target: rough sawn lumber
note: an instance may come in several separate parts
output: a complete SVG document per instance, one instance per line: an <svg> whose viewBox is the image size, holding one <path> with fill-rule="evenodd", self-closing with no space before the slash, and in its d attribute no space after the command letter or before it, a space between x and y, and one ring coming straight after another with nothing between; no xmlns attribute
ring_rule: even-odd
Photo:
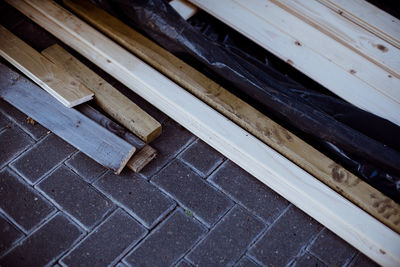
<svg viewBox="0 0 400 267"><path fill-rule="evenodd" d="M66 5L93 25L165 75L255 136L338 192L400 234L400 208L398 204L348 171L278 124L207 77L178 58L103 10L86 1L79 1L63 0Z"/></svg>
<svg viewBox="0 0 400 267"><path fill-rule="evenodd" d="M12 64L64 105L68 107L72 107L92 99L93 97L93 93L83 85L47 59L38 52L2 26L0 24L0 55Z"/></svg>
<svg viewBox="0 0 400 267"><path fill-rule="evenodd" d="M297 166L222 115L134 56L126 51L55 3L50 1L32 0L27 1L17 0L8 2L103 69L193 133L254 176L358 249L381 264L389 266L398 266L400 262L400 236L386 226L375 219Z"/></svg>
<svg viewBox="0 0 400 267"><path fill-rule="evenodd" d="M63 69L95 93L94 99L98 105L112 117L139 137L146 142L150 142L161 134L161 124L107 82L85 65L70 54L60 46L56 44L42 51L42 54L58 66Z"/></svg>
<svg viewBox="0 0 400 267"><path fill-rule="evenodd" d="M67 108L51 96L37 86L18 74L8 68L4 65L0 63L0 97L47 128L55 134L103 166L112 170L118 174L123 168L136 150L133 146L80 113L74 109Z"/></svg>

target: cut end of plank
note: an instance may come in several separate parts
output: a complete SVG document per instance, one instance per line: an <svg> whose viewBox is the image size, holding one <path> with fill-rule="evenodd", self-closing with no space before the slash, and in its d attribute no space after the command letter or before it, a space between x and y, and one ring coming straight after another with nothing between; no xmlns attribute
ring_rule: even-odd
<svg viewBox="0 0 400 267"><path fill-rule="evenodd" d="M157 156L157 152L155 149L148 145L147 145L141 149L138 153L131 158L127 164L128 169L129 168L136 173L140 172L145 166L149 163Z"/></svg>
<svg viewBox="0 0 400 267"><path fill-rule="evenodd" d="M133 147L130 152L125 159L122 160L120 167L116 170L114 170L115 172L115 174L119 175L127 164L134 154L136 152L136 148L134 147Z"/></svg>
<svg viewBox="0 0 400 267"><path fill-rule="evenodd" d="M148 143L149 143L155 139L159 136L160 136L162 132L162 128L161 124L157 121L155 121L158 125L159 126L152 131L152 132L147 135L147 137L143 137L145 142Z"/></svg>

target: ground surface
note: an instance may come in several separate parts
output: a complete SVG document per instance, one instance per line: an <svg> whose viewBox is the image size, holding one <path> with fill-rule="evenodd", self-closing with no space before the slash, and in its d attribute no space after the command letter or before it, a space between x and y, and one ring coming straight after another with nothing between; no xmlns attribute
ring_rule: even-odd
<svg viewBox="0 0 400 267"><path fill-rule="evenodd" d="M219 265L254 266L272 265L277 266L293 265L302 266L375 266L367 258L321 225L252 177L163 114L103 73L98 72L163 124L163 135L152 143L160 155L138 175L126 170L119 177L103 168L38 124L33 125L27 122L27 116L0 100L0 266L40 266L44 265L93 266L111 265L158 266L215 266ZM0 23L40 51L58 40L0 1Z"/></svg>

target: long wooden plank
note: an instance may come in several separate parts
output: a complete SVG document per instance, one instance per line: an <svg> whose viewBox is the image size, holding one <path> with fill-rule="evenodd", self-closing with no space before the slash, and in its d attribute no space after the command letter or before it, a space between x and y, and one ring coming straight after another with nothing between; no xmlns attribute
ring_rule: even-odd
<svg viewBox="0 0 400 267"><path fill-rule="evenodd" d="M184 0L174 0L170 2L170 5L186 20L193 16L198 10L198 8L192 4Z"/></svg>
<svg viewBox="0 0 400 267"><path fill-rule="evenodd" d="M63 69L90 89L95 93L94 99L98 105L112 117L123 125L144 141L149 142L161 134L161 124L143 110L93 71L66 51L60 46L56 44L42 51L42 54L58 66Z"/></svg>
<svg viewBox="0 0 400 267"><path fill-rule="evenodd" d="M198 71L128 26L106 12L87 1L64 0L64 3L76 13L149 64L187 90L252 134L310 173L390 227L400 234L400 209L399 205L318 151L282 127L254 108L214 82ZM387 203L386 209L382 209L383 203Z"/></svg>
<svg viewBox="0 0 400 267"><path fill-rule="evenodd" d="M400 109L400 93L398 89L400 84L400 79L391 75L365 58L339 43L328 36L323 34L311 26L267 0L249 0L244 4L231 0L222 0L218 1L208 0L190 0L190 1L237 30L260 45L344 99L363 109L389 120L400 125L400 117L398 113ZM315 52L318 47L320 53Z"/></svg>
<svg viewBox="0 0 400 267"><path fill-rule="evenodd" d="M11 104L24 113L50 130L55 134L100 164L118 173L122 170L135 151L134 147L75 110L64 106L44 91L23 77L1 64L0 67L0 97Z"/></svg>
<svg viewBox="0 0 400 267"><path fill-rule="evenodd" d="M128 162L126 166L135 172L139 172L149 163L156 157L157 153L155 149L148 145L130 132L123 127L118 124L114 122L92 107L86 104L82 104L77 107L78 110L87 117L99 124L111 132L120 137L132 145L138 150Z"/></svg>
<svg viewBox="0 0 400 267"><path fill-rule="evenodd" d="M400 20L383 11L364 0L317 0L333 10L342 16L357 24L398 48L400 48Z"/></svg>
<svg viewBox="0 0 400 267"><path fill-rule="evenodd" d="M9 0L12 5L76 50L137 93L193 133L254 176L300 208L364 253L378 262L388 266L396 266L400 264L400 236L341 196L244 130L146 64L99 33L64 9L53 2L34 0L25 1L19 0Z"/></svg>
<svg viewBox="0 0 400 267"><path fill-rule="evenodd" d="M363 56L384 69L394 76L400 77L400 50L392 45L341 16L322 4L314 0L270 0L274 3L283 8L324 33ZM333 46L331 49L335 49Z"/></svg>
<svg viewBox="0 0 400 267"><path fill-rule="evenodd" d="M35 50L16 36L0 25L0 55L7 60L50 94L67 107L71 107L87 101L93 98L93 93L88 89L69 75L42 56Z"/></svg>

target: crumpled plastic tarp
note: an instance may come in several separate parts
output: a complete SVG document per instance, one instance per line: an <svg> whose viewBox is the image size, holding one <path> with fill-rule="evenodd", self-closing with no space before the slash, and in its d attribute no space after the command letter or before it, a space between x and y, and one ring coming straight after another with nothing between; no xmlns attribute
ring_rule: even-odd
<svg viewBox="0 0 400 267"><path fill-rule="evenodd" d="M386 120L360 109L337 97L303 75L284 65L272 55L210 16L201 12L187 22L164 0L100 0L96 2L134 28L142 32L162 46L198 69L250 103L285 127L303 138L384 193L400 204L400 127ZM281 69L288 70L290 76L281 73Z"/></svg>

